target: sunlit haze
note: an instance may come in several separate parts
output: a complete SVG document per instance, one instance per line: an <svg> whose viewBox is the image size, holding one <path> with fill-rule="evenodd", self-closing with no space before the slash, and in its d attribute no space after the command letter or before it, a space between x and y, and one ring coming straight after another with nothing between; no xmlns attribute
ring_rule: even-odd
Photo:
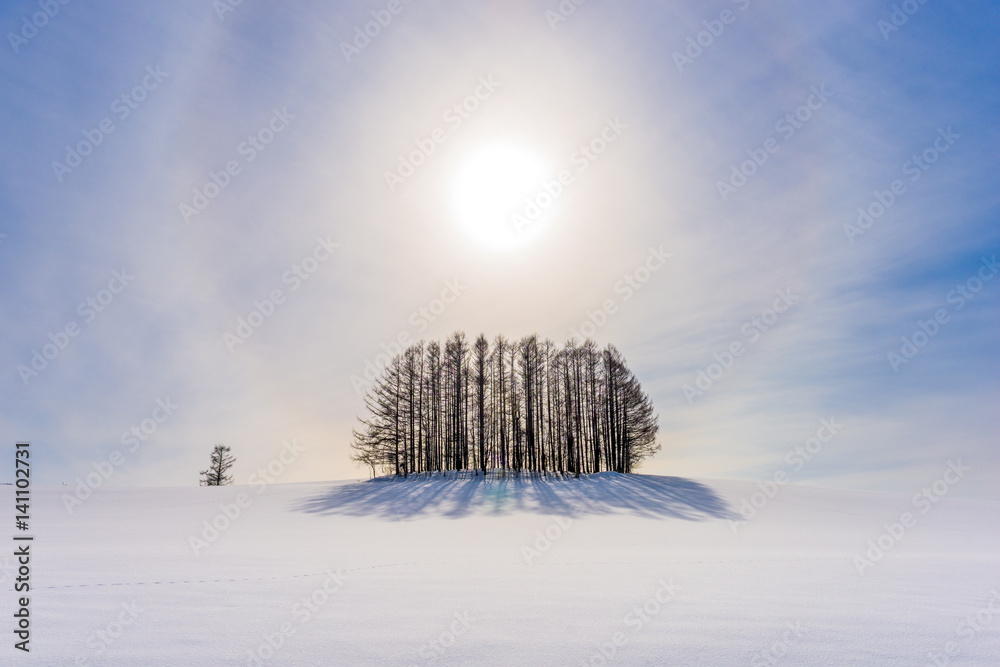
<svg viewBox="0 0 1000 667"><path fill-rule="evenodd" d="M573 2L539 1L400 2L386 22L382 3L177 1L167 4L69 2L29 38L4 39L3 160L0 184L0 308L3 318L0 432L33 442L36 483L75 485L117 450L125 456L106 486L194 485L214 443L231 445L242 484L295 440L303 451L280 479L290 482L366 477L348 448L371 376L409 342L442 340L454 331L513 339L534 333L559 345L585 336L620 349L657 410L661 450L640 472L706 479L762 479L785 467L828 420L839 426L835 437L797 469L794 481L835 488L913 492L957 458L973 468L953 494L999 498L1000 282L992 280L1000 237L998 42L996 3L925 3L899 27L891 23L891 2ZM4 32L18 33L38 5L16 1L2 9ZM0 470L13 479L8 456Z"/></svg>

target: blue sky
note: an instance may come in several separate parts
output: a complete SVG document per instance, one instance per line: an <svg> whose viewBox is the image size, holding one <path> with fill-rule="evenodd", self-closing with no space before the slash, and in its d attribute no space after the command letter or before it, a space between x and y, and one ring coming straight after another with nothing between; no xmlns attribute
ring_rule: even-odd
<svg viewBox="0 0 1000 667"><path fill-rule="evenodd" d="M766 479L831 418L843 427L792 478L818 485L917 493L959 458L974 469L953 493L997 498L1000 280L984 281L971 300L955 296L1000 249L998 182L1000 8L989 2L904 4L914 12L892 32L893 4L850 2L821 7L788 2L585 2L552 27L557 0L463 4L438 2L369 3L244 2L222 15L207 1L152 6L70 2L32 33L37 3L7 2L0 15L3 138L0 189L1 431L7 440L31 439L38 483L74 484L117 450L124 452L107 485L192 485L216 441L233 446L241 483L294 440L304 449L281 482L361 476L348 460L350 432L363 405L351 382L398 336L441 338L453 330L516 337L532 332L562 342L591 319L598 343L612 342L624 352L660 414L662 452L642 471L685 476ZM546 175L517 198L533 196L565 170L573 180L509 248L455 204L471 164L498 149L529 157ZM282 298L254 334L236 346L224 337L277 289ZM944 320L910 360L893 369L889 356L940 311ZM438 130L433 152L391 189L385 175ZM860 207L877 212L896 180L899 193L862 235L851 231ZM344 48L374 17L387 23L348 58ZM34 352L65 342L37 375L25 374ZM458 296L430 321L422 315L451 283ZM82 143L95 144L71 171L53 165ZM223 186L196 215L183 213L211 188L213 175ZM735 342L744 348L727 368L711 368ZM643 272L652 248L671 257L654 271ZM145 438L131 451L122 436L135 426ZM582 160L580 147L596 141L602 153ZM718 376L695 396L700 371ZM86 299L107 300L90 320ZM793 304L771 313L780 290ZM621 288L626 275L642 281L640 290ZM485 183L511 178L517 162Z"/></svg>

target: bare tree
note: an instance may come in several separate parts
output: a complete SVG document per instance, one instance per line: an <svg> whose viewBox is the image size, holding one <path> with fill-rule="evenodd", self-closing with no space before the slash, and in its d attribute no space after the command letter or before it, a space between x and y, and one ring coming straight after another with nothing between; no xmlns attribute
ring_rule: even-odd
<svg viewBox="0 0 1000 667"><path fill-rule="evenodd" d="M216 444L212 450L209 468L200 472L201 477L200 486L219 486L232 484L233 480L232 476L227 474L229 470L235 462L235 457L230 454L231 448L221 444Z"/></svg>
<svg viewBox="0 0 1000 667"><path fill-rule="evenodd" d="M354 440L351 446L355 451L351 456L351 460L358 463L370 466L372 479L377 476L376 466L383 464L383 454L374 447L368 447L362 435L355 431L354 434Z"/></svg>
<svg viewBox="0 0 1000 667"><path fill-rule="evenodd" d="M488 415L487 414L487 390L489 345L484 335L480 334L474 343L473 352L473 380L475 391L476 431L476 442L478 446L478 468L485 474L487 470L486 445Z"/></svg>

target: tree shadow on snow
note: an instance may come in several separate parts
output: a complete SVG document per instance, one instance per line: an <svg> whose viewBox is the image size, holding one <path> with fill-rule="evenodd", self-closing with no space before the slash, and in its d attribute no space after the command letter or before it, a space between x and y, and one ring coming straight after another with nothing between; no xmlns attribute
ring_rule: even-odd
<svg viewBox="0 0 1000 667"><path fill-rule="evenodd" d="M371 516L392 520L431 516L457 518L473 514L503 514L515 511L527 511L545 515L581 516L619 513L652 518L676 518L695 521L736 518L726 502L707 485L684 478L606 472L578 477L498 476L492 472L486 477L465 471L443 475L439 473L415 475L408 478L378 478L368 481L333 486L322 494L303 500L295 509L308 513L328 515Z"/></svg>

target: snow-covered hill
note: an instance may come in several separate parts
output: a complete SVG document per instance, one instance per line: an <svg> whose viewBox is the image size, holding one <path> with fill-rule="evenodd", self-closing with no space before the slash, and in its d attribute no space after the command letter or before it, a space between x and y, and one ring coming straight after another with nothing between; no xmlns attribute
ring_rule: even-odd
<svg viewBox="0 0 1000 667"><path fill-rule="evenodd" d="M864 665L1000 665L1000 503L950 498L951 476L915 497L766 484L605 473L575 480L447 478L207 488L101 488L79 504L67 502L71 487L33 489L32 635L30 656L5 648L16 664L69 665ZM14 561L3 557L3 615L12 628ZM12 487L0 490L5 513L13 506Z"/></svg>

